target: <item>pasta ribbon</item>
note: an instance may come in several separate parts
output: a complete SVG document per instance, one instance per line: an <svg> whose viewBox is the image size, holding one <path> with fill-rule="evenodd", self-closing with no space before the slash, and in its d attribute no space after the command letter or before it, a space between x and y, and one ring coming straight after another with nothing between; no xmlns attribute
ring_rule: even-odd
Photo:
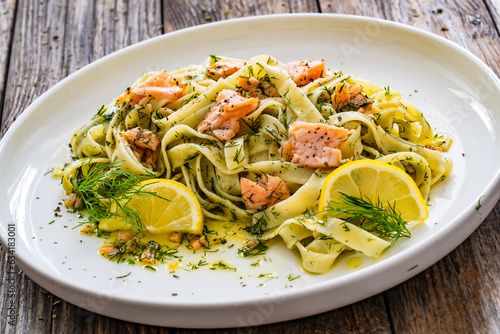
<svg viewBox="0 0 500 334"><path fill-rule="evenodd" d="M324 273L330 270L337 257L345 250L353 249L375 259L379 257L386 248L390 246L390 243L362 229L355 225L336 218L329 218L325 221L320 220L313 216L309 215L303 215L286 220L281 225L265 235L263 239L271 239L279 234L289 249L297 248L300 252L302 265L307 271L315 273Z"/></svg>

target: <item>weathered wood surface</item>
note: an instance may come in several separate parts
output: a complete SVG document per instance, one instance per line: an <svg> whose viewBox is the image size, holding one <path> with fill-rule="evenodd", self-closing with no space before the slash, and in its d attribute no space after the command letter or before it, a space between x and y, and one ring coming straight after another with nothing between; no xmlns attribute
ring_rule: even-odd
<svg viewBox="0 0 500 334"><path fill-rule="evenodd" d="M16 5L14 0L10 0L6 1L0 1L0 36L1 34L0 43L0 106L3 106L3 102L5 91L5 84L6 74L8 67L10 52L11 43L14 25L13 26L15 12L16 10ZM0 107L0 117L2 108Z"/></svg>
<svg viewBox="0 0 500 334"><path fill-rule="evenodd" d="M499 74L500 68L499 44L500 4L498 0L472 0L457 2L442 0L437 2L412 0L394 1L371 0L361 3L355 0L249 1L181 0L65 1L0 0L0 94L1 132L2 136L18 115L38 96L66 76L96 59L131 44L164 33L199 24L240 17L277 13L310 12L339 13L371 16L405 23L445 37L470 50ZM500 333L500 286L499 239L500 202L478 230L454 251L436 264L410 280L374 297L340 309L307 318L253 328L203 331L216 333L250 333L255 332L288 333L331 332L344 333ZM5 316L8 298L5 286L7 264L5 251L1 248L0 333L197 333L201 331L161 328L130 323L109 318L75 307L46 292L22 273L16 275L18 319L14 326L9 325Z"/></svg>

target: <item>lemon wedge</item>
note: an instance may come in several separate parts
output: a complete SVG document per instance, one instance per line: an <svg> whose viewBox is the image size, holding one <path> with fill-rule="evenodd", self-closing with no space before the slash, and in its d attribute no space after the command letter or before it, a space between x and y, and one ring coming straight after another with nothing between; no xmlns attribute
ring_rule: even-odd
<svg viewBox="0 0 500 334"><path fill-rule="evenodd" d="M401 169L379 161L366 159L349 162L333 171L325 180L322 187L319 202L319 218L324 220L329 214L328 209L329 205L338 202L342 202L341 193L352 196L358 197L362 196L369 199L373 203L380 201L385 208L394 205L396 209L400 212L402 218L405 222L416 221L424 221L428 216L428 208L417 186L412 178Z"/></svg>
<svg viewBox="0 0 500 334"><path fill-rule="evenodd" d="M201 234L203 229L203 217L200 205L193 192L184 185L178 182L166 179L150 179L139 183L136 187L136 190L141 190L132 195L132 198L128 201L127 206L137 212L145 230L153 234L163 234L171 232L175 232ZM104 231L130 230L132 226L124 224L124 220L117 209L117 215L110 218L102 219L99 224L99 228ZM110 210L114 211L113 204Z"/></svg>

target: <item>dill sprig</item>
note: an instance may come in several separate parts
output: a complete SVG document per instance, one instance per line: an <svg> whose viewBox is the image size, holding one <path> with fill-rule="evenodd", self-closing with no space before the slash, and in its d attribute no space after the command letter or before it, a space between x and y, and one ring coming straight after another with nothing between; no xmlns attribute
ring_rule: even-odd
<svg viewBox="0 0 500 334"><path fill-rule="evenodd" d="M244 257L264 255L268 248L269 247L262 242L257 242L251 246L244 246L243 248L239 249L238 250L238 254L242 255Z"/></svg>
<svg viewBox="0 0 500 334"><path fill-rule="evenodd" d="M331 211L335 212L335 216L338 216L347 222L354 223L361 228L382 238L387 239L393 244L397 239L411 237L411 233L407 228L405 223L396 207L396 203L388 203L385 209L379 198L376 203L372 202L368 197L361 194L357 197L340 192L343 201L335 202L331 201L325 211Z"/></svg>
<svg viewBox="0 0 500 334"><path fill-rule="evenodd" d="M97 224L103 219L118 216L124 218L124 224L129 225L136 231L144 231L144 227L138 211L128 206L129 201L135 196L153 196L162 197L153 192L141 190L144 188L137 185L142 181L149 178L147 175L136 175L122 171L116 170L117 164L113 162L110 163L98 164L91 166L90 163L81 168L86 168L86 175L81 171L73 181L73 187L72 192L81 198L82 204L77 210L86 210L87 214L86 223ZM113 202L116 206L116 210L112 210Z"/></svg>

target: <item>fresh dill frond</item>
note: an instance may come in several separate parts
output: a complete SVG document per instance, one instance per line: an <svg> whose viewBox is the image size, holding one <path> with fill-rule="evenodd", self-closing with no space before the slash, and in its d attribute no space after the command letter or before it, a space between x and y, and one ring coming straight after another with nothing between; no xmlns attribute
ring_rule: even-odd
<svg viewBox="0 0 500 334"><path fill-rule="evenodd" d="M82 205L77 209L87 212L86 223L97 224L103 219L119 216L124 219L124 224L129 225L136 231L144 231L144 227L138 211L132 208L127 205L133 196L160 196L153 192L145 191L138 184L149 177L145 175L137 175L117 170L117 163L108 163L82 166L81 172L73 181L73 187L72 192L81 198ZM115 203L116 210L111 209Z"/></svg>
<svg viewBox="0 0 500 334"><path fill-rule="evenodd" d="M334 216L338 216L347 222L353 223L357 225L361 228L382 238L387 239L392 243L401 238L407 238L412 236L396 207L396 203L388 203L386 208L379 198L376 203L372 202L368 197L361 194L357 197L340 192L341 197L341 201L337 202L330 202L325 211L334 212Z"/></svg>

